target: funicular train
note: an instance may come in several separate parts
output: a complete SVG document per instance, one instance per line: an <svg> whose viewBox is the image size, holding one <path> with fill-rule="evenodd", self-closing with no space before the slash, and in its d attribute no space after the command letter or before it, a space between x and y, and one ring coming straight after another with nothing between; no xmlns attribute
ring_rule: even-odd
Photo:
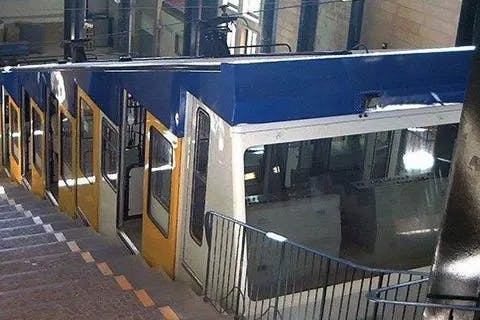
<svg viewBox="0 0 480 320"><path fill-rule="evenodd" d="M83 220L106 237L123 240L133 251L141 253L150 265L164 270L170 277L191 283L192 287L202 288L205 284L208 245L204 230L204 212L213 210L262 229L275 232L306 246L369 266L409 269L429 265L439 224L465 88L468 79L472 47L423 51L381 52L368 54L246 57L211 59L167 59L8 67L1 72L2 99L1 118L2 164L12 180L24 185L40 197L48 198L64 212ZM257 270L269 269L268 263Z"/></svg>

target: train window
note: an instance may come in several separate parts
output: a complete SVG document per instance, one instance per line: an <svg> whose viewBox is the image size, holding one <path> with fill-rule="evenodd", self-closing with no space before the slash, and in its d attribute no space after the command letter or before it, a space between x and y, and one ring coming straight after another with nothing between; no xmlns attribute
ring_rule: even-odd
<svg viewBox="0 0 480 320"><path fill-rule="evenodd" d="M276 232L292 240L322 251L364 264L388 268L415 268L430 263L429 258L433 253L448 183L448 177L458 125L449 124L432 127L423 127L286 143L254 146L246 150L244 157L244 178L247 223L265 230ZM392 249L396 254L395 259L391 258Z"/></svg>
<svg viewBox="0 0 480 320"><path fill-rule="evenodd" d="M105 119L103 119L102 124L102 162L101 166L102 174L107 182L111 185L114 190L117 191L118 175L118 161L119 157L118 153L119 149L119 135L117 130Z"/></svg>
<svg viewBox="0 0 480 320"><path fill-rule="evenodd" d="M192 192L190 214L190 233L195 242L200 245L202 244L204 220L205 203L206 199L207 177L208 165L210 130L210 116L203 110L198 108L196 120L195 149L193 171Z"/></svg>
<svg viewBox="0 0 480 320"><path fill-rule="evenodd" d="M37 172L42 173L43 171L42 157L43 145L44 130L42 121L41 116L35 108L33 108L32 118L33 126L33 162Z"/></svg>
<svg viewBox="0 0 480 320"><path fill-rule="evenodd" d="M81 98L80 105L80 149L79 147L81 160L80 163L80 168L84 176L91 185L95 182L95 178L93 170L93 127L94 123L93 112L92 108Z"/></svg>
<svg viewBox="0 0 480 320"><path fill-rule="evenodd" d="M60 128L61 133L60 138L60 148L62 164L60 169L62 178L66 186L71 187L74 185L75 178L72 171L73 156L72 149L72 133L73 135L72 126L72 122L62 111L61 115Z"/></svg>
<svg viewBox="0 0 480 320"><path fill-rule="evenodd" d="M16 108L10 108L11 112L11 139L12 151L12 155L16 162L19 163L20 156L20 132L19 121L20 117Z"/></svg>
<svg viewBox="0 0 480 320"><path fill-rule="evenodd" d="M173 166L173 148L170 142L159 132L155 129L151 127L150 134L150 143L149 190L149 215L152 220L166 237L168 237L169 232L171 185Z"/></svg>

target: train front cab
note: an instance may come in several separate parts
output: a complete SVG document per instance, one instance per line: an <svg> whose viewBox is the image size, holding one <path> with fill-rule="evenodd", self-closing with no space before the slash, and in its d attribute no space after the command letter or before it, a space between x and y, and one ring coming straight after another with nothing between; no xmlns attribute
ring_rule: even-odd
<svg viewBox="0 0 480 320"><path fill-rule="evenodd" d="M410 109L372 113L366 118L355 115L252 125L230 126L211 110L193 96L189 96L183 150L183 162L181 184L181 219L177 267L178 277L188 281L200 289L205 287L207 243L203 229L203 212L211 210L223 213L264 230L278 233L291 240L321 251L366 265L408 269L426 266L433 251L447 185L449 171L462 104ZM248 257L254 257L243 266L249 280L244 285L270 289L278 279L268 271L276 268L276 259L266 260L249 251ZM223 253L227 258L236 255L235 250L242 247L228 229L221 229L229 247ZM246 288L241 288L251 300L272 299L272 292L253 293ZM291 275L297 279L306 279L307 274ZM298 299L298 293L290 292L289 298ZM393 249L395 257L390 256Z"/></svg>

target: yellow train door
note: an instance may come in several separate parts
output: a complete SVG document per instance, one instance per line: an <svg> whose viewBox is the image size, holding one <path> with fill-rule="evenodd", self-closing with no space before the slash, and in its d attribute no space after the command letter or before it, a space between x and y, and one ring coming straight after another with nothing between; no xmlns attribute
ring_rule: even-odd
<svg viewBox="0 0 480 320"><path fill-rule="evenodd" d="M22 147L21 140L22 142L21 127L21 113L20 109L13 99L9 99L9 116L10 124L9 135L10 137L9 142L10 160L9 158L10 165L10 169L11 179L16 182L20 184L22 183Z"/></svg>
<svg viewBox="0 0 480 320"><path fill-rule="evenodd" d="M175 266L178 211L179 185L181 150L181 140L176 138L171 132L149 113L147 113L145 151L144 194L142 242L142 253L148 263L152 266L159 266L173 279L175 275Z"/></svg>
<svg viewBox="0 0 480 320"><path fill-rule="evenodd" d="M30 126L31 130L32 143L30 143L30 165L32 172L32 192L41 197L44 197L45 193L45 133L45 119L44 114L37 104L30 98L30 116L31 122Z"/></svg>
<svg viewBox="0 0 480 320"><path fill-rule="evenodd" d="M58 121L56 125L58 136L51 137L56 140L54 143L60 151L59 154L59 163L58 198L59 207L62 211L74 216L76 212L76 138L76 122L74 117L69 112L66 107L62 105L59 109L57 120L51 119L52 123Z"/></svg>
<svg viewBox="0 0 480 320"><path fill-rule="evenodd" d="M100 160L99 152L100 148L99 140L100 136L100 110L84 91L78 88L77 105L77 111L79 135L78 140L78 147L77 188L77 209L79 212L95 230L99 231L98 220L99 196Z"/></svg>

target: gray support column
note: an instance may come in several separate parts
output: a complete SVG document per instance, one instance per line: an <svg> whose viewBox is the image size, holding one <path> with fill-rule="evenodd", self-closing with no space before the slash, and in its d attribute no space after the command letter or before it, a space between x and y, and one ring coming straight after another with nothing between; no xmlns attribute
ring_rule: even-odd
<svg viewBox="0 0 480 320"><path fill-rule="evenodd" d="M315 49L316 34L318 15L319 3L315 1L307 0L301 0L301 7L299 27L298 33L297 48L297 52L305 52L314 51Z"/></svg>
<svg viewBox="0 0 480 320"><path fill-rule="evenodd" d="M263 0L262 11L263 9L261 25L262 29L262 33L261 38L262 38L261 45L271 45L275 44L276 38L275 36L276 26L275 26L277 14L276 5L277 7L278 0ZM273 47L268 46L260 48L263 53L268 53L276 51Z"/></svg>
<svg viewBox="0 0 480 320"><path fill-rule="evenodd" d="M75 33L75 29L74 12L76 0L64 0L64 41L70 41L74 39ZM69 57L70 55L70 50L69 46L65 45L64 46L64 57L65 59Z"/></svg>
<svg viewBox="0 0 480 320"><path fill-rule="evenodd" d="M467 95L465 106L463 111L458 135L453 167L451 169L451 177L450 192L436 250L430 281L430 299L436 302L459 303L459 298L463 299L462 304L477 305L479 301L480 287L480 56L477 51L474 62L473 73ZM460 312L456 312L451 319L448 310L426 310L426 319L433 320L444 320L453 319L458 320L471 319L471 313L468 317Z"/></svg>
<svg viewBox="0 0 480 320"><path fill-rule="evenodd" d="M219 1L217 0L201 0L201 8L200 17L201 21L207 21L214 18L218 17L218 11ZM199 47L197 52L201 55L205 55L203 54L209 49L205 47L205 41L201 41L199 38L198 45ZM199 37L203 37L203 30L199 30Z"/></svg>
<svg viewBox="0 0 480 320"><path fill-rule="evenodd" d="M477 0L463 0L462 5L460 17L458 27L456 45L458 46L473 45L480 45L480 2Z"/></svg>
<svg viewBox="0 0 480 320"><path fill-rule="evenodd" d="M118 39L118 48L122 53L126 54L130 54L131 44L131 36L132 38L131 29L132 29L131 4L132 0L121 0L119 7L120 11L119 13L118 28L118 32L120 32L120 35Z"/></svg>
<svg viewBox="0 0 480 320"><path fill-rule="evenodd" d="M197 52L197 33L198 21L200 17L200 9L199 11L200 0L186 0L185 3L184 26L183 56L195 56Z"/></svg>
<svg viewBox="0 0 480 320"><path fill-rule="evenodd" d="M354 0L351 5L351 11L349 28L347 44L347 50L349 50L360 44L361 32L363 20L364 4L364 0Z"/></svg>
<svg viewBox="0 0 480 320"><path fill-rule="evenodd" d="M76 10L74 11L75 29L75 39L84 39L85 37L85 29L84 29L86 18L87 11L86 0L76 0Z"/></svg>

